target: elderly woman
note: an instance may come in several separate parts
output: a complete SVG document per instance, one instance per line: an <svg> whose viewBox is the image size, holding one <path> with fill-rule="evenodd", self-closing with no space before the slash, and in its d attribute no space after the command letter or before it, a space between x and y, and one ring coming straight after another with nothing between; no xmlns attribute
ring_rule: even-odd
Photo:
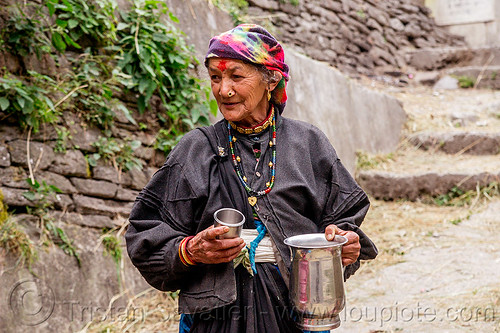
<svg viewBox="0 0 500 333"><path fill-rule="evenodd" d="M377 253L375 246L359 228L369 207L368 199L343 166L325 135L313 125L281 117L287 97L285 90L289 77L282 46L261 26L245 24L211 39L205 62L210 78L212 91L224 119L210 127L194 130L185 135L169 155L165 163L139 195L130 216L130 226L126 235L129 256L146 280L158 290L179 290L180 332L259 332L302 332L295 324L289 301L287 284L291 260L289 250L284 243L285 238L299 234L323 232L330 241L337 233L349 239L341 251L346 279L359 268L360 260L373 259ZM218 237L228 231L227 227L213 227L214 212L223 207L239 209L246 217L242 238L222 239Z"/></svg>

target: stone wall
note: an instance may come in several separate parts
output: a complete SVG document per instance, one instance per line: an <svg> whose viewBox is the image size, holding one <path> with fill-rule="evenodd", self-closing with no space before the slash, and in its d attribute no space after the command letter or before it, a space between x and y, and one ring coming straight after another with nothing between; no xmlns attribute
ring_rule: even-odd
<svg viewBox="0 0 500 333"><path fill-rule="evenodd" d="M271 24L281 40L314 59L324 61L346 73L353 74L361 73L369 75L377 72L377 67L382 70L403 69L407 66L404 56L404 50L409 49L448 46L464 46L463 37L455 36L436 25L433 19L429 17L430 10L418 0L327 0L323 1L309 0L301 0L298 6L271 0L250 0L249 17L271 17ZM268 19L252 19L258 23Z"/></svg>

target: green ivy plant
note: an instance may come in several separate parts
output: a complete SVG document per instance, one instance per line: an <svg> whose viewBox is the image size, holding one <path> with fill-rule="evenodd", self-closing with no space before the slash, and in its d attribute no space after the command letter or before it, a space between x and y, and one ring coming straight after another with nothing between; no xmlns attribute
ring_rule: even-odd
<svg viewBox="0 0 500 333"><path fill-rule="evenodd" d="M107 46L115 40L115 21L114 12L116 8L115 2L110 0L97 0L93 1L79 0L46 0L45 3L51 17L55 18L55 25L51 26L51 35L52 43L59 52L63 52L69 47L80 49L84 46L91 46L98 47Z"/></svg>
<svg viewBox="0 0 500 333"><path fill-rule="evenodd" d="M4 43L2 48L14 55L24 57L35 53L39 58L42 52L50 52L50 42L44 33L43 28L38 11L35 11L33 17L28 16L22 11L18 11L18 13L10 16L5 25L0 31L0 38Z"/></svg>
<svg viewBox="0 0 500 333"><path fill-rule="evenodd" d="M178 133L183 133L192 129L197 125L208 125L210 106L202 93L201 81L190 73L195 69L196 60L193 55L192 49L187 46L182 35L169 21L177 23L178 19L171 13L162 1L149 0L151 1L135 1L131 9L127 12L120 12L122 20L117 26L118 43L117 47L121 52L117 65L118 75L121 79L121 83L130 91L138 96L137 101L138 110L142 114L149 106L149 102L154 93L162 99L164 109L157 113L162 123L162 127L169 129L175 127ZM167 17L170 21L161 19Z"/></svg>
<svg viewBox="0 0 500 333"><path fill-rule="evenodd" d="M101 137L92 145L97 148L97 152L87 157L89 164L93 167L97 165L97 161L102 158L103 159L110 162L118 171L126 171L134 169L141 169L142 167L141 160L134 156L134 151L141 146L141 142L137 140L127 141L118 140L114 138Z"/></svg>
<svg viewBox="0 0 500 333"><path fill-rule="evenodd" d="M31 84L26 83L19 79L8 74L0 78L0 110L6 114L6 117L12 117L16 119L22 128L26 128L31 127L36 133L44 122L51 124L57 122L59 118L59 112L55 109L52 101L48 96L48 92L44 87L48 83L52 84L54 81L49 77L36 73L32 73L31 80Z"/></svg>

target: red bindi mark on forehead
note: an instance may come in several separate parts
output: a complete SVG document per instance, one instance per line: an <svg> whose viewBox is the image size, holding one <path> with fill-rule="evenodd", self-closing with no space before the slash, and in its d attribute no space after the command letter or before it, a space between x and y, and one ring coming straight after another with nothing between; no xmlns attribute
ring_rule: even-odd
<svg viewBox="0 0 500 333"><path fill-rule="evenodd" d="M227 63L226 60L222 60L218 63L217 68L221 71L225 71L227 67Z"/></svg>

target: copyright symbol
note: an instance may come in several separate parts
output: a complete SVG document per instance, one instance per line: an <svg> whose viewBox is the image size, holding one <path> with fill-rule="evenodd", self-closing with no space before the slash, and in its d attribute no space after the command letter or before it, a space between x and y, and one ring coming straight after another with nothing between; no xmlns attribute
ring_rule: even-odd
<svg viewBox="0 0 500 333"><path fill-rule="evenodd" d="M11 288L9 299L9 306L15 317L23 324L29 326L36 326L46 321L50 317L53 312L55 304L55 298L53 290L39 279L33 280L24 280L17 283Z"/></svg>

